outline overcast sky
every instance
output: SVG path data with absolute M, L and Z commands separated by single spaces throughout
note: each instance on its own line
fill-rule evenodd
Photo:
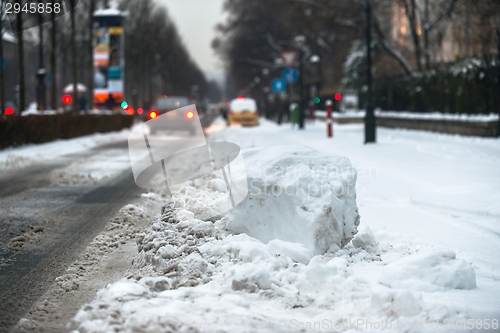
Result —
M 214 27 L 217 23 L 225 21 L 222 12 L 222 5 L 225 0 L 156 0 L 167 7 L 170 16 L 176 24 L 180 34 L 192 57 L 197 63 L 210 79 L 214 74 L 220 77 L 223 71 L 221 64 L 212 50 L 210 44 L 215 35 Z

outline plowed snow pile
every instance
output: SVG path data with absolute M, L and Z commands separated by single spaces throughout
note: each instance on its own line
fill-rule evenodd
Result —
M 324 254 L 329 248 L 338 249 L 348 243 L 356 233 L 360 218 L 358 212 L 355 189 L 356 171 L 345 157 L 322 154 L 308 147 L 300 145 L 289 145 L 247 149 L 243 151 L 248 180 L 249 194 L 241 204 L 226 215 L 228 229 L 237 233 L 245 233 L 265 243 L 276 239 L 301 244 L 313 254 Z
M 173 207 L 178 203 L 169 202 L 147 230 L 136 238 L 139 252 L 126 278 L 99 291 L 95 300 L 82 307 L 70 324 L 70 329 L 81 332 L 267 332 L 320 331 L 324 332 L 353 331 L 374 331 L 372 323 L 390 322 L 395 332 L 419 332 L 427 330 L 429 323 L 446 319 L 465 319 L 471 316 L 461 307 L 449 302 L 442 304 L 428 303 L 423 298 L 423 291 L 475 288 L 475 274 L 470 264 L 456 257 L 453 252 L 436 249 L 419 239 L 391 234 L 384 230 L 364 228 L 351 240 L 359 224 L 354 189 L 355 174 L 347 159 L 325 156 L 318 158 L 312 150 L 297 148 L 297 160 L 282 148 L 270 148 L 258 156 L 258 150 L 252 150 L 245 157 L 255 162 L 255 168 L 268 167 L 267 173 L 256 174 L 248 164 L 249 191 L 254 180 L 256 188 L 272 190 L 268 196 L 252 194 L 226 217 L 213 222 L 197 220 L 191 212 Z M 340 168 L 339 175 L 322 184 L 319 177 L 304 176 L 292 177 L 284 167 L 308 161 L 305 157 L 328 164 L 335 160 Z M 288 198 L 272 192 L 273 188 L 310 184 L 319 185 L 320 194 L 304 191 Z M 214 178 L 197 179 L 198 190 L 216 191 Z M 189 207 L 191 188 L 187 185 L 179 193 L 185 193 L 185 207 Z M 353 191 L 348 196 L 334 190 L 340 186 Z M 318 169 L 321 165 L 304 163 L 307 168 Z M 150 197 L 161 201 L 160 195 L 151 192 Z

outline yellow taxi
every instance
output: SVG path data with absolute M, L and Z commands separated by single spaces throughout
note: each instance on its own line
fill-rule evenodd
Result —
M 259 115 L 256 103 L 254 99 L 241 96 L 236 99 L 232 100 L 230 104 L 229 111 L 227 115 L 227 121 L 228 125 L 232 125 L 239 124 L 245 126 L 255 126 L 259 125 Z

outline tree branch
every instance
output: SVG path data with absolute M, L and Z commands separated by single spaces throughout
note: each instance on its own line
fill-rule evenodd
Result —
M 270 63 L 266 61 L 257 59 L 253 59 L 248 57 L 244 59 L 244 61 L 250 63 L 250 64 L 260 66 L 266 68 L 274 68 L 274 63 Z
M 272 37 L 270 33 L 266 33 L 266 38 L 269 44 L 274 51 L 281 52 L 283 49 L 280 45 L 275 42 L 273 37 Z
M 381 28 L 377 18 L 373 15 L 372 21 L 375 28 L 379 36 L 379 41 L 381 45 L 387 53 L 393 57 L 403 68 L 407 74 L 411 74 L 412 70 L 409 64 L 402 54 L 397 50 L 392 47 L 387 40 Z
M 431 30 L 442 18 L 450 14 L 454 9 L 459 7 L 466 3 L 469 0 L 466 0 L 462 1 L 458 6 L 457 4 L 458 0 L 453 0 L 449 7 L 447 8 L 443 8 L 443 9 L 434 19 L 430 20 L 430 24 L 428 21 L 427 24 L 427 30 Z

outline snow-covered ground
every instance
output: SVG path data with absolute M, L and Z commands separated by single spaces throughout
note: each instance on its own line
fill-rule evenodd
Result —
M 458 136 L 406 130 L 378 129 L 378 144 L 364 145 L 362 125 L 335 125 L 334 139 L 327 139 L 325 124 L 319 122 L 300 132 L 262 120 L 261 126 L 254 128 L 225 128 L 219 120 L 212 128 L 210 140 L 235 142 L 244 148 L 300 143 L 325 154 L 347 156 L 357 171 L 357 200 L 361 221 L 357 236 L 342 249 L 333 248 L 325 254 L 313 256 L 301 245 L 277 239 L 264 243 L 245 234 L 233 234 L 227 230 L 225 218 L 212 223 L 196 220 L 192 213 L 167 206 L 137 238 L 139 252 L 126 278 L 101 289 L 94 300 L 81 308 L 69 326 L 72 330 L 82 332 L 304 332 L 313 331 L 330 332 L 349 331 L 442 332 L 499 331 L 500 309 L 500 195 L 500 140 Z M 165 199 L 153 192 L 144 197 L 160 203 Z M 185 199 L 189 200 L 189 191 L 185 190 Z M 207 187 L 215 182 L 206 181 Z
M 15 148 L 8 148 L 0 151 L 0 170 L 4 169 L 6 170 L 13 167 L 23 167 L 42 162 L 49 161 L 67 154 L 77 154 L 102 144 L 114 142 L 122 140 L 127 140 L 130 130 L 125 129 L 119 132 L 114 132 L 103 134 L 99 133 L 67 140 L 62 139 L 42 144 L 30 144 Z
M 73 162 L 62 168 L 58 168 L 51 173 L 51 183 L 59 185 L 96 185 L 104 180 L 112 178 L 124 170 L 130 168 L 130 164 L 127 152 L 123 149 L 111 149 L 100 151 L 98 150 L 84 157 L 91 149 L 102 145 L 115 143 L 120 141 L 125 142 L 131 130 L 125 129 L 119 132 L 114 132 L 103 134 L 95 134 L 72 139 L 63 140 L 63 139 L 41 144 L 31 144 L 16 148 L 10 148 L 0 151 L 0 172 L 16 170 L 46 163 L 60 162 L 65 164 L 65 161 L 82 155 L 80 159 Z M 66 154 L 70 158 L 64 158 Z
M 409 119 L 432 120 L 446 120 L 453 121 L 476 122 L 489 122 L 498 121 L 499 117 L 497 113 L 483 114 L 454 114 L 438 112 L 428 112 L 424 113 L 404 111 L 390 111 L 374 110 L 377 117 L 385 117 Z M 365 115 L 365 111 L 356 111 L 353 110 L 345 112 L 334 112 L 333 117 L 344 118 L 363 118 Z M 326 117 L 326 111 L 322 110 L 316 110 L 314 114 L 318 117 Z

